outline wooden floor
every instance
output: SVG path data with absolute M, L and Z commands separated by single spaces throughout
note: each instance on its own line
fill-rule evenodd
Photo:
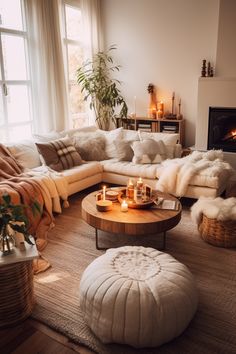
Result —
M 82 346 L 78 345 L 71 342 L 64 336 L 52 330 L 48 327 L 36 321 L 28 319 L 19 325 L 6 329 L 0 331 L 0 354 L 34 354 L 38 353 L 43 354 L 71 354 L 73 353 L 88 354 L 95 353 Z
M 54 331 L 45 325 L 32 319 L 28 319 L 20 324 L 11 328 L 5 329 L 0 330 L 0 354 L 7 354 L 11 353 L 16 354 L 71 354 L 71 353 L 90 354 L 94 353 L 94 352 L 81 345 L 77 345 L 72 342 L 66 337 Z M 187 204 L 193 204 L 188 202 L 192 200 L 187 200 Z M 59 217 L 63 218 L 63 214 Z M 65 217 L 65 224 L 67 221 Z

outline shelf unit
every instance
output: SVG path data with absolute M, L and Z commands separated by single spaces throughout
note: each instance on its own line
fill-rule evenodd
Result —
M 116 124 L 117 128 L 120 127 L 124 127 L 125 129 L 138 130 L 143 130 L 153 132 L 157 132 L 174 133 L 178 133 L 180 138 L 179 137 L 179 141 L 184 147 L 185 133 L 185 120 L 183 119 L 180 120 L 176 119 L 169 119 L 161 118 L 163 119 L 158 119 L 143 117 L 121 118 L 117 117 L 119 118 L 116 118 Z

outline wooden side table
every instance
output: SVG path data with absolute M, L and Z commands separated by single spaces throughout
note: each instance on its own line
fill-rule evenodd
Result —
M 33 268 L 32 263 L 33 259 L 38 257 L 38 252 L 35 245 L 30 245 L 26 244 L 26 251 L 21 251 L 17 248 L 15 248 L 12 254 L 3 256 L 0 251 L 0 328 L 14 325 L 25 319 L 31 314 L 34 304 L 33 275 Z

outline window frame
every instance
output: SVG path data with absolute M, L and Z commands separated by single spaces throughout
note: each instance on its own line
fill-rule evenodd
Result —
M 69 74 L 69 45 L 80 47 L 84 50 L 84 41 L 83 39 L 79 40 L 73 39 L 68 38 L 67 30 L 66 15 L 66 6 L 74 8 L 81 10 L 81 2 L 78 0 L 62 0 L 62 4 L 61 2 L 62 8 L 62 15 L 61 19 L 62 25 L 62 35 L 63 51 L 65 70 L 67 89 L 68 104 L 69 108 L 69 121 L 70 119 L 69 125 L 72 125 L 73 128 L 78 128 L 77 124 L 78 118 L 73 118 L 73 114 L 70 109 L 70 90 L 73 85 L 78 85 L 76 79 L 70 79 Z M 78 112 L 78 113 L 85 116 L 88 110 L 87 104 L 84 101 L 84 111 Z M 84 57 L 83 60 L 84 62 Z
M 5 132 L 5 140 L 8 141 L 10 140 L 10 132 L 11 128 L 23 126 L 29 126 L 32 133 L 33 125 L 33 118 L 32 95 L 32 83 L 30 75 L 30 68 L 28 46 L 28 35 L 27 31 L 25 13 L 24 0 L 20 0 L 21 11 L 22 19 L 22 30 L 19 30 L 6 27 L 0 26 L 0 69 L 1 73 L 0 82 L 0 86 L 2 94 L 3 114 L 3 122 L 0 121 L 0 129 Z M 14 80 L 6 79 L 5 75 L 3 53 L 2 40 L 2 36 L 4 34 L 18 37 L 23 39 L 24 47 L 24 53 L 26 69 L 26 80 Z M 23 84 L 27 90 L 28 98 L 29 120 L 25 120 L 20 122 L 15 122 L 13 123 L 9 122 L 9 118 L 7 106 L 7 96 L 9 86 L 18 86 Z

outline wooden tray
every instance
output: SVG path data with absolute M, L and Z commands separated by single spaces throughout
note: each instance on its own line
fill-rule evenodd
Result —
M 127 198 L 126 195 L 126 189 L 122 189 L 121 191 L 120 189 L 120 193 L 118 197 L 119 202 L 122 203 L 123 200 L 126 200 L 129 208 L 138 209 L 145 209 L 149 208 L 154 204 L 153 200 L 144 201 L 139 203 L 137 203 L 133 200 Z

